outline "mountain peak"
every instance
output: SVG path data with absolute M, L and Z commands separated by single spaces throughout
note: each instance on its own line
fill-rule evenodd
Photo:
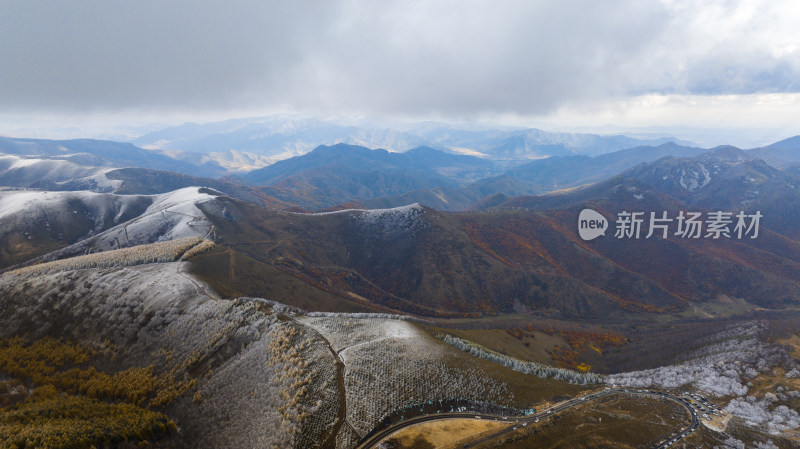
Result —
M 417 154 L 433 154 L 444 153 L 443 151 L 433 148 L 429 146 L 420 146 L 409 150 L 404 153 L 412 155 Z
M 713 161 L 736 162 L 754 159 L 750 154 L 743 150 L 733 146 L 719 146 L 721 147 L 716 147 L 698 156 L 697 159 L 704 161 L 708 161 L 713 160 Z
M 772 144 L 765 147 L 765 148 L 776 149 L 800 149 L 800 134 L 795 136 L 791 137 Z
M 331 153 L 342 154 L 346 152 L 358 152 L 366 155 L 369 152 L 388 153 L 388 151 L 384 149 L 371 149 L 366 147 L 344 143 L 337 143 L 332 145 L 320 145 L 310 152 L 309 154 Z

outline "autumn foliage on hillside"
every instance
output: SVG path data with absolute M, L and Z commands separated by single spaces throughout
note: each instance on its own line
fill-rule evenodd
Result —
M 100 371 L 90 364 L 91 360 L 108 355 L 109 344 L 100 350 L 90 349 L 84 346 L 51 338 L 44 338 L 28 343 L 19 338 L 10 338 L 0 341 L 0 375 L 11 378 L 0 383 L 0 447 L 87 448 L 96 443 L 106 441 L 146 440 L 175 431 L 177 427 L 162 414 L 149 409 L 170 387 L 169 379 L 155 374 L 152 366 L 132 368 L 112 374 Z
M 288 258 L 279 258 L 276 262 L 276 267 L 324 291 L 348 298 L 353 301 L 371 305 L 378 304 L 386 307 L 388 311 L 406 311 L 417 315 L 445 317 L 473 317 L 480 315 L 476 313 L 462 312 L 449 312 L 424 306 L 399 297 L 386 291 L 353 270 L 336 267 L 327 267 L 323 268 L 303 263 L 297 260 Z
M 754 242 L 645 238 L 646 225 L 641 239 L 616 239 L 612 227 L 605 236 L 588 242 L 578 236 L 576 225 L 580 207 L 592 207 L 610 218 L 621 207 L 646 207 L 645 203 L 615 203 L 605 198 L 582 201 L 579 206 L 552 207 L 559 199 L 547 197 L 552 206 L 478 213 L 444 213 L 421 207 L 407 208 L 403 211 L 348 211 L 323 214 L 298 214 L 276 213 L 229 200 L 225 205 L 236 220 L 213 219 L 218 244 L 295 277 L 312 287 L 351 302 L 360 310 L 364 307 L 436 317 L 487 316 L 509 313 L 525 313 L 593 321 L 631 317 L 655 319 L 657 314 L 690 311 L 694 302 L 712 301 L 722 294 L 764 307 L 795 304 L 798 292 L 800 260 L 796 255 L 798 243 L 766 231 Z M 269 286 L 269 298 L 292 304 L 296 297 Z
M 570 277 L 583 281 L 596 292 L 621 309 L 633 312 L 663 312 L 669 308 L 644 302 L 642 298 L 650 296 L 639 291 L 641 280 L 634 274 L 621 267 L 611 264 L 607 267 L 600 264 L 596 258 L 588 257 L 593 251 L 575 237 L 570 237 L 571 233 L 556 221 L 544 215 L 528 214 L 527 215 L 511 216 L 485 224 L 467 221 L 464 226 L 465 232 L 476 246 L 510 267 L 534 273 L 551 276 Z M 677 297 L 667 298 L 675 307 Z M 575 248 L 583 248 L 586 252 L 580 254 Z
M 597 331 L 587 330 L 577 326 L 573 327 L 561 326 L 557 328 L 547 323 L 534 324 L 528 323 L 526 327 L 514 327 L 506 329 L 507 333 L 519 340 L 527 338 L 535 339 L 535 332 L 541 332 L 550 336 L 560 336 L 567 344 L 566 348 L 557 344 L 552 350 L 546 350 L 557 366 L 564 368 L 575 369 L 582 372 L 587 372 L 591 370 L 591 365 L 581 360 L 581 354 L 591 350 L 601 356 L 605 349 L 619 346 L 626 342 L 627 338 L 623 335 L 607 331 Z

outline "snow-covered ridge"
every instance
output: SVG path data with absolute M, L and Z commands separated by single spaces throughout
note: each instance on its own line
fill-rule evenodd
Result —
M 212 230 L 212 226 L 210 222 L 197 205 L 214 200 L 215 196 L 201 191 L 206 189 L 199 187 L 187 187 L 163 194 L 153 195 L 153 202 L 142 215 L 119 225 L 100 234 L 92 242 L 94 250 L 105 250 L 128 246 L 132 246 L 159 241 L 165 241 L 188 237 L 208 237 Z
M 0 192 L 0 231 L 4 227 L 15 227 L 20 229 L 33 223 L 44 225 L 49 229 L 51 224 L 60 217 L 83 213 L 95 220 L 95 226 L 85 238 L 71 245 L 43 256 L 38 261 L 50 261 L 86 254 L 190 237 L 201 238 L 211 237 L 214 227 L 197 205 L 213 202 L 217 192 L 210 189 L 198 187 L 188 187 L 164 194 L 150 195 L 122 195 L 87 192 L 12 191 Z M 84 206 L 80 211 L 71 206 L 77 200 Z M 115 226 L 108 228 L 110 217 L 114 217 Z M 132 207 L 137 207 L 134 213 L 130 213 Z
M 336 312 L 311 312 L 295 309 L 296 312 L 311 318 L 320 318 L 325 317 L 330 318 L 353 319 L 362 319 L 366 320 L 371 319 L 396 320 L 413 322 L 425 325 L 436 325 L 436 322 L 431 320 L 399 314 L 375 313 L 356 313 L 350 312 L 346 313 Z
M 67 191 L 60 192 L 46 191 L 2 191 L 0 195 L 0 220 L 13 220 L 30 225 L 41 218 L 54 217 L 60 214 L 77 213 L 69 204 L 77 201 L 84 204 L 97 219 L 103 216 L 107 210 L 114 210 L 117 218 L 125 214 L 133 202 L 140 201 L 147 196 L 141 195 L 117 195 L 84 191 L 71 192 Z
M 403 214 L 415 209 L 424 209 L 419 203 L 417 203 L 392 208 L 382 209 L 344 209 L 334 211 L 305 213 L 303 212 L 285 212 L 292 214 L 317 216 L 343 214 L 346 213 L 365 213 L 372 216 L 399 213 Z
M 371 227 L 373 229 L 377 228 L 381 232 L 385 234 L 389 234 L 410 232 L 412 235 L 427 228 L 429 225 L 426 219 L 426 210 L 418 204 L 413 204 L 396 208 L 368 210 L 353 216 L 357 223 Z
M 413 215 L 419 212 L 424 212 L 424 208 L 418 203 L 386 209 L 377 209 L 361 210 L 361 217 L 378 218 L 382 218 L 391 215 L 407 215 L 405 216 Z
M 408 205 L 384 209 L 346 209 L 328 212 L 312 213 L 286 212 L 292 214 L 316 216 L 346 214 L 351 216 L 357 223 L 380 227 L 382 232 L 387 233 L 402 231 L 408 231 L 415 232 L 427 228 L 428 224 L 425 219 L 426 213 L 425 208 L 418 203 Z
M 106 169 L 94 175 L 86 177 L 77 181 L 84 181 L 89 185 L 93 186 L 93 190 L 104 192 L 115 192 L 122 186 L 123 182 L 122 180 L 112 179 L 108 178 L 107 174 L 116 169 Z
M 121 186 L 121 181 L 111 180 L 104 175 L 115 168 L 80 165 L 62 158 L 40 158 L 32 157 L 28 158 L 15 155 L 0 154 L 0 181 L 9 186 L 24 187 L 33 187 L 51 184 L 55 185 L 73 182 L 90 187 L 94 190 L 105 192 L 113 191 Z

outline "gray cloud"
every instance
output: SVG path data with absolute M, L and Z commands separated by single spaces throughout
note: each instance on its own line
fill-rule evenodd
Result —
M 587 103 L 645 93 L 706 94 L 799 91 L 800 67 L 798 47 L 773 48 L 776 41 L 768 31 L 772 18 L 739 18 L 738 32 L 720 25 L 751 2 L 744 1 L 715 4 L 711 14 L 701 15 L 681 2 L 595 1 L 590 0 L 529 2 L 507 1 L 285 2 L 253 1 L 58 1 L 12 0 L 0 5 L 0 112 L 37 111 L 87 112 L 125 109 L 198 111 L 268 108 L 321 112 L 469 115 L 489 112 L 543 114 L 565 105 Z

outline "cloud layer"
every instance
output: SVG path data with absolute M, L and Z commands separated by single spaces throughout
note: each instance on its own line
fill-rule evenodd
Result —
M 470 116 L 485 114 L 545 115 L 566 107 L 589 107 L 644 95 L 735 95 L 800 91 L 800 12 L 796 2 L 739 0 L 699 2 L 676 0 L 658 2 L 577 0 L 573 1 L 345 1 L 275 2 L 253 1 L 129 1 L 109 0 L 62 2 L 4 1 L 0 14 L 0 113 L 117 111 L 123 109 L 193 111 L 260 109 L 367 114 Z

